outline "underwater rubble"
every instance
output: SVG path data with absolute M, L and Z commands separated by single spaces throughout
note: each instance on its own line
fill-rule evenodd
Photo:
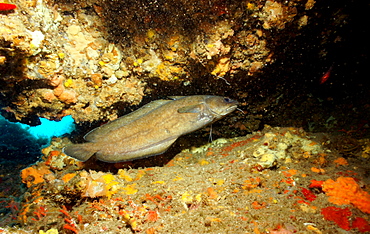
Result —
M 70 141 L 66 139 L 55 138 L 51 145 L 43 150 L 43 160 L 21 171 L 22 180 L 28 189 L 14 217 L 20 222 L 18 228 L 1 228 L 3 233 L 96 233 L 100 232 L 111 233 L 220 233 L 331 233 L 345 230 L 349 233 L 365 233 L 370 232 L 369 216 L 370 212 L 370 198 L 367 175 L 369 170 L 369 142 L 359 143 L 361 150 L 355 155 L 348 157 L 330 147 L 334 142 L 327 134 L 309 134 L 299 128 L 284 128 L 265 126 L 264 130 L 246 136 L 229 139 L 221 138 L 197 148 L 183 150 L 162 167 L 131 168 L 130 163 L 100 164 L 95 161 L 94 165 L 101 168 L 91 169 L 91 163 L 77 161 L 61 152 L 62 147 Z M 155 161 L 158 156 L 145 159 Z

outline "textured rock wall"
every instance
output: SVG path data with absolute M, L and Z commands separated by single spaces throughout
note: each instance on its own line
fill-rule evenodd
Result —
M 20 0 L 15 2 L 17 9 L 0 15 L 0 64 L 1 102 L 8 112 L 13 112 L 17 120 L 21 120 L 31 115 L 37 115 L 51 119 L 59 119 L 66 115 L 72 115 L 76 121 L 114 120 L 122 107 L 139 104 L 144 96 L 150 94 L 152 90 L 146 87 L 152 78 L 165 82 L 172 82 L 186 87 L 205 76 L 211 76 L 214 80 L 223 79 L 233 80 L 233 76 L 241 72 L 245 73 L 245 82 L 257 72 L 274 61 L 274 46 L 269 44 L 274 32 L 279 32 L 274 40 L 278 41 L 284 31 L 299 30 L 305 26 L 310 19 L 306 14 L 314 7 L 315 1 L 211 1 L 179 0 L 175 2 L 142 0 L 133 2 L 123 1 L 46 1 L 38 0 L 26 1 Z

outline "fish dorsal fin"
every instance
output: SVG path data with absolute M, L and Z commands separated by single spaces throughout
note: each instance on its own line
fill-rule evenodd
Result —
M 84 139 L 89 142 L 95 142 L 97 141 L 101 138 L 115 130 L 128 124 L 135 120 L 140 118 L 148 113 L 153 110 L 167 103 L 173 101 L 171 100 L 157 100 L 149 103 L 143 106 L 137 110 L 121 117 L 113 121 L 92 130 L 84 136 Z
M 202 104 L 197 104 L 195 105 L 191 105 L 182 107 L 178 109 L 178 113 L 202 113 L 204 108 L 204 105 Z
M 185 97 L 187 96 L 169 96 L 167 97 L 173 100 L 177 100 Z

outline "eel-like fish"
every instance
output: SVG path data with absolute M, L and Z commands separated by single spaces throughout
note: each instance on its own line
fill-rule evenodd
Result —
M 196 95 L 194 96 L 180 96 L 168 97 L 172 100 L 158 100 L 150 102 L 139 109 L 131 113 L 121 117 L 111 122 L 94 129 L 85 135 L 85 139 L 87 143 L 68 145 L 63 150 L 64 153 L 81 161 L 85 161 L 95 154 L 96 158 L 102 161 L 109 162 L 117 162 L 128 161 L 160 154 L 166 151 L 180 136 L 197 130 L 219 119 L 237 109 L 238 102 L 226 97 L 206 95 Z

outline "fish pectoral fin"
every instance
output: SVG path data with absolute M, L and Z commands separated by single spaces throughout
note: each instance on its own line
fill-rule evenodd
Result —
M 178 109 L 178 113 L 199 113 L 203 112 L 204 106 L 203 104 L 197 104 L 195 105 L 185 106 Z
M 86 161 L 92 156 L 96 153 L 95 152 L 91 144 L 92 143 L 85 143 L 83 144 L 75 144 L 69 145 L 63 148 L 63 153 L 64 153 L 69 156 L 79 160 L 82 161 Z

